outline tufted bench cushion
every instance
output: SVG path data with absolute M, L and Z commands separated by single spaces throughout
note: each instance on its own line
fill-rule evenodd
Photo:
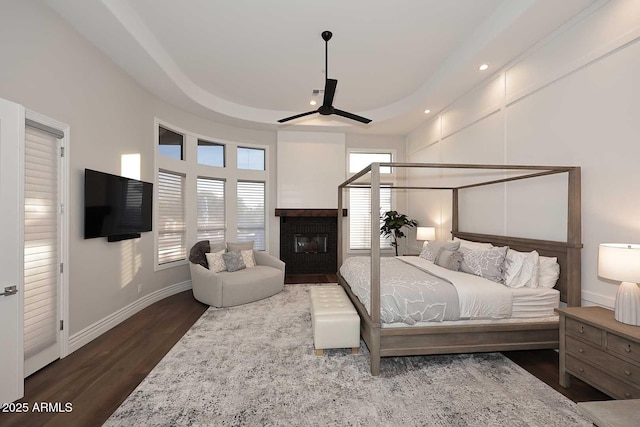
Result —
M 323 349 L 340 348 L 352 348 L 352 353 L 357 355 L 360 344 L 360 319 L 354 307 L 342 287 L 337 285 L 312 287 L 310 290 L 312 326 L 316 353 L 320 357 L 323 353 Z

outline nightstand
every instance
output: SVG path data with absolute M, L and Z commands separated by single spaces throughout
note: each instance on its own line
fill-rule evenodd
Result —
M 570 307 L 555 309 L 560 316 L 559 330 L 560 356 L 560 386 L 570 387 L 570 376 L 576 377 L 616 399 L 640 399 L 640 327 L 624 324 L 615 320 L 613 311 L 598 307 Z

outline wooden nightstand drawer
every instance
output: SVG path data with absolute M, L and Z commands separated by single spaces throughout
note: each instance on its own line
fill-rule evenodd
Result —
M 626 339 L 613 334 L 608 334 L 607 339 L 607 348 L 611 351 L 626 357 L 635 361 L 640 362 L 640 344 Z
M 597 384 L 599 388 L 605 389 L 607 393 L 617 398 L 624 399 L 636 399 L 640 398 L 640 389 L 624 382 L 618 380 L 607 373 L 588 364 L 583 361 L 576 358 L 568 354 L 566 356 L 566 369 L 572 374 L 584 380 L 589 383 Z
M 595 327 L 571 318 L 566 318 L 566 332 L 574 335 L 586 341 L 588 341 L 598 346 L 602 345 L 602 330 Z
M 586 361 L 599 366 L 605 371 L 616 375 L 625 381 L 640 387 L 640 367 L 630 363 L 623 361 L 599 348 L 596 348 L 572 337 L 566 336 L 566 351 L 572 354 L 575 358 Z

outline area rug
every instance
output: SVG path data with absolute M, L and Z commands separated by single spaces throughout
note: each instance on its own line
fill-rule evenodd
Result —
M 370 376 L 368 353 L 363 343 L 360 355 L 351 355 L 349 350 L 327 350 L 322 357 L 315 357 L 312 338 L 309 297 L 310 285 L 287 285 L 282 293 L 256 303 L 225 309 L 210 308 L 140 384 L 104 425 L 109 426 L 390 426 L 552 426 L 592 425 L 577 413 L 575 404 L 499 353 L 383 358 L 380 377 Z

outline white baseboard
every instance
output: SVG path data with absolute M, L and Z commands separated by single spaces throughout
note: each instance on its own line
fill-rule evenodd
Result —
M 598 305 L 606 308 L 613 309 L 615 305 L 615 298 L 588 291 L 582 291 L 582 301 L 583 301 L 582 305 Z M 587 302 L 587 304 L 584 303 Z
M 165 298 L 193 288 L 190 280 L 168 286 L 146 295 L 130 304 L 76 333 L 69 337 L 69 354 L 80 348 L 148 306 Z

